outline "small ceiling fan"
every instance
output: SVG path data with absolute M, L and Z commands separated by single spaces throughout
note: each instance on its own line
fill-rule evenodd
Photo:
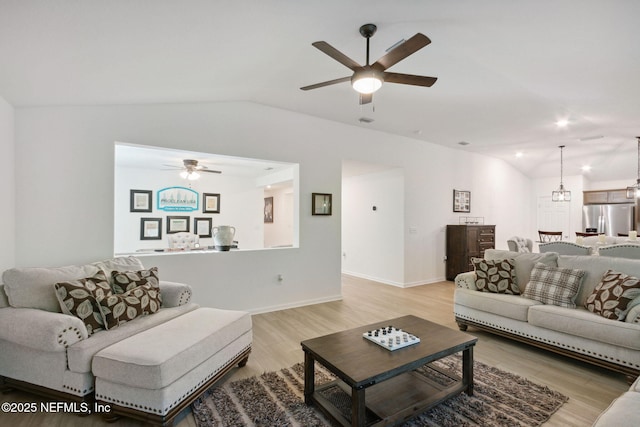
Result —
M 198 164 L 198 160 L 190 159 L 183 159 L 183 167 L 176 166 L 172 165 L 164 165 L 173 169 L 182 170 L 180 176 L 185 179 L 194 180 L 199 178 L 201 172 L 208 173 L 212 173 L 221 174 L 223 171 L 209 169 L 207 166 L 201 165 Z
M 373 24 L 364 24 L 359 30 L 361 35 L 366 38 L 366 65 L 362 66 L 324 41 L 313 42 L 312 45 L 353 71 L 353 75 L 307 86 L 301 88 L 301 90 L 309 90 L 349 81 L 355 90 L 360 93 L 360 104 L 372 103 L 373 93 L 381 87 L 383 82 L 431 87 L 438 78 L 389 72 L 384 71 L 432 42 L 424 34 L 418 33 L 393 49 L 374 63 L 369 65 L 369 40 L 376 32 L 377 26 Z

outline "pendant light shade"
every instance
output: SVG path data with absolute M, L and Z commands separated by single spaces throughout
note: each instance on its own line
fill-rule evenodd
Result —
M 561 151 L 560 184 L 558 190 L 552 191 L 552 201 L 556 202 L 571 201 L 571 191 L 565 189 L 563 183 L 563 151 L 564 145 L 559 146 Z
M 637 157 L 638 163 L 637 177 L 636 184 L 632 186 L 627 187 L 626 196 L 629 199 L 637 198 L 640 197 L 640 136 L 636 137 L 638 142 L 638 153 Z

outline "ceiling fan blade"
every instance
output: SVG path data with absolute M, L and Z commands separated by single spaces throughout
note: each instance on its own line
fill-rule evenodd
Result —
M 360 94 L 359 103 L 360 105 L 364 105 L 372 102 L 373 94 Z
M 393 83 L 413 85 L 420 86 L 430 87 L 437 81 L 437 77 L 431 77 L 405 74 L 384 72 L 384 79 L 385 83 Z
M 345 77 L 337 79 L 336 79 L 315 84 L 299 88 L 302 90 L 309 90 L 327 86 L 339 83 L 346 82 L 351 80 L 351 77 Z
M 385 70 L 424 47 L 431 43 L 431 40 L 426 36 L 421 33 L 418 33 L 395 48 L 372 64 L 372 67 L 381 71 Z
M 197 171 L 197 172 L 201 172 L 212 173 L 221 174 L 222 172 L 223 171 L 215 170 L 206 169 L 202 169 Z
M 327 43 L 323 41 L 319 41 L 311 44 L 315 47 L 334 59 L 354 71 L 360 68 L 362 68 L 362 66 L 333 47 Z

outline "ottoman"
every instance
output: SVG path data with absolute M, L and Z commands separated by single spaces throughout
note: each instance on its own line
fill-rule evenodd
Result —
M 161 425 L 171 425 L 175 416 L 236 365 L 244 366 L 248 359 L 252 341 L 252 324 L 250 314 L 245 312 L 207 308 L 199 308 L 105 348 L 95 355 L 92 362 L 92 371 L 95 377 L 95 402 L 109 405 L 111 412 L 103 414 L 109 419 L 122 415 Z

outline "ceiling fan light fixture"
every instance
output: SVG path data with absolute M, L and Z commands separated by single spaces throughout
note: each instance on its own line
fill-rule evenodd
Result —
M 372 69 L 357 71 L 353 75 L 351 80 L 352 86 L 356 91 L 362 94 L 371 94 L 375 92 L 381 88 L 383 81 L 383 79 L 380 72 Z
M 180 172 L 180 177 L 184 179 L 191 180 L 196 180 L 200 178 L 200 174 L 195 171 L 187 170 Z

